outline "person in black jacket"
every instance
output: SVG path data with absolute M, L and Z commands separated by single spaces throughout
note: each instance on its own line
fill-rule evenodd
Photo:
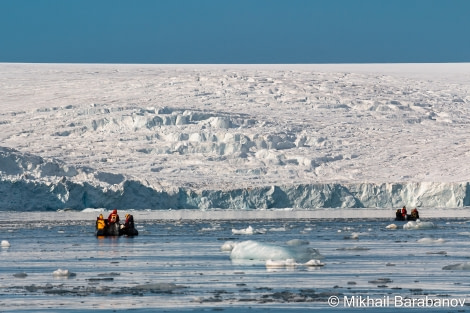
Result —
M 133 216 L 130 214 L 126 214 L 125 217 L 126 219 L 124 224 L 122 225 L 121 230 L 121 234 L 130 236 L 134 236 L 138 235 L 138 231 L 135 228 Z

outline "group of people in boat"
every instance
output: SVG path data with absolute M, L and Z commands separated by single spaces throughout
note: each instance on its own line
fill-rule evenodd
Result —
M 403 206 L 402 209 L 397 209 L 396 212 L 396 216 L 395 220 L 400 221 L 406 221 L 404 220 L 412 221 L 416 221 L 418 218 L 419 220 L 419 213 L 416 207 L 411 212 L 411 214 L 407 214 L 406 206 Z
M 109 215 L 107 219 L 104 218 L 103 214 L 101 214 L 97 217 L 96 224 L 96 236 L 119 236 L 123 235 L 132 236 L 137 236 L 138 232 L 134 224 L 134 217 L 130 214 L 126 214 L 124 224 L 120 224 L 120 219 L 116 209 L 114 209 Z

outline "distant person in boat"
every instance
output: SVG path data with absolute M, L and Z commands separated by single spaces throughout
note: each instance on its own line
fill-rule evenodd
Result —
M 123 229 L 131 229 L 135 228 L 134 223 L 133 215 L 129 214 L 126 214 L 125 216 L 126 218 Z
M 401 209 L 397 209 L 396 212 L 396 220 L 401 220 L 403 219 L 401 211 Z
M 419 219 L 419 213 L 417 209 L 415 207 L 411 212 L 411 218 L 415 220 Z
M 114 209 L 110 215 L 108 217 L 108 223 L 111 224 L 115 223 L 119 223 L 119 216 L 116 209 Z
M 97 216 L 96 226 L 96 230 L 99 232 L 104 232 L 106 227 L 106 222 L 102 214 L 100 214 L 98 218 Z
M 406 219 L 407 217 L 407 213 L 406 206 L 403 206 L 401 210 L 402 217 Z
M 133 215 L 129 214 L 127 214 L 125 215 L 126 219 L 125 222 L 121 227 L 120 233 L 124 235 L 132 236 L 136 236 L 138 235 L 138 231 L 135 228 Z

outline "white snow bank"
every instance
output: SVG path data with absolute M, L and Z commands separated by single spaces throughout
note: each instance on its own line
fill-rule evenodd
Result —
M 445 266 L 441 269 L 446 270 L 470 270 L 470 262 L 465 262 L 467 263 L 461 263 Z
M 426 229 L 430 229 L 435 228 L 435 224 L 431 222 L 422 222 L 419 220 L 415 221 L 410 221 L 403 225 L 403 229 L 409 230 Z
M 304 245 L 296 246 L 291 246 L 285 247 L 284 247 L 250 240 L 236 243 L 231 252 L 230 257 L 233 260 L 245 260 L 264 261 L 268 260 L 279 261 L 291 259 L 295 260 L 297 262 L 307 262 L 313 259 L 321 259 L 322 255 L 317 250 Z
M 2 248 L 6 248 L 10 247 L 10 243 L 6 240 L 2 240 L 0 245 Z
M 424 237 L 426 238 L 422 238 L 416 241 L 419 243 L 426 244 L 438 244 L 445 243 L 445 240 L 441 238 L 436 239 L 432 238 Z

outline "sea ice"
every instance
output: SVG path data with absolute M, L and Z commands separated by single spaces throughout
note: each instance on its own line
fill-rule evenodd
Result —
M 470 262 L 465 262 L 467 263 L 461 263 L 444 266 L 442 269 L 445 270 L 470 270 Z
M 6 240 L 2 240 L 0 245 L 1 245 L 2 248 L 6 248 L 10 247 L 10 243 Z
M 268 259 L 265 263 L 266 268 L 270 269 L 279 268 L 285 268 L 302 266 L 313 267 L 320 267 L 326 265 L 317 259 L 312 259 L 304 263 L 297 263 L 295 259 L 277 260 Z
M 225 251 L 230 252 L 234 249 L 233 248 L 236 244 L 237 243 L 230 241 L 228 241 L 224 243 L 221 247 L 221 251 Z
M 247 260 L 262 261 L 271 260 L 275 261 L 292 259 L 298 262 L 306 262 L 312 259 L 319 259 L 323 257 L 317 250 L 305 245 L 293 246 L 286 246 L 286 247 L 264 243 L 251 240 L 236 243 L 231 252 L 230 257 L 233 260 Z
M 55 277 L 71 277 L 76 276 L 76 274 L 69 271 L 70 270 L 64 269 L 60 269 L 60 268 L 58 269 L 51 274 Z
M 232 234 L 250 235 L 254 234 L 254 228 L 253 230 L 252 226 L 249 226 L 245 229 L 232 229 Z
M 403 229 L 409 230 L 426 229 L 430 229 L 435 228 L 435 224 L 431 222 L 422 222 L 419 220 L 415 221 L 410 221 L 403 225 Z
M 438 244 L 445 243 L 445 240 L 443 238 L 433 239 L 435 238 L 431 238 L 425 237 L 427 238 L 422 238 L 416 241 L 419 243 L 428 244 Z

